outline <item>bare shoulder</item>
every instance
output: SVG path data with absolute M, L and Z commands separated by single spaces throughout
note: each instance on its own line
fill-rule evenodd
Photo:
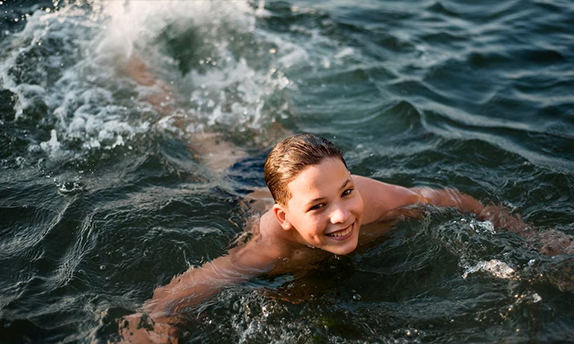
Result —
M 353 180 L 364 201 L 364 211 L 363 224 L 372 223 L 382 218 L 385 214 L 394 209 L 407 205 L 417 203 L 420 199 L 420 195 L 409 188 L 382 182 L 364 176 L 353 175 Z
M 290 251 L 285 235 L 284 231 L 276 220 L 274 214 L 270 211 L 266 211 L 260 218 L 258 222 L 252 230 L 253 234 L 252 238 L 247 243 L 238 246 L 229 252 L 235 260 L 239 260 L 243 264 L 251 266 L 259 266 L 273 264 L 280 259 L 287 257 Z

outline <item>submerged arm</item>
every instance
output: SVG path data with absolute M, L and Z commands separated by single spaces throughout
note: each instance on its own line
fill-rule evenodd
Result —
M 481 213 L 484 207 L 479 201 L 468 195 L 463 194 L 455 189 L 408 188 L 381 182 L 369 178 L 358 176 L 352 176 L 363 198 L 365 205 L 365 218 L 364 223 L 374 222 L 383 218 L 395 216 L 400 209 L 410 205 L 419 204 L 428 204 L 440 207 L 451 207 L 456 208 L 463 212 L 469 212 L 477 215 Z
M 429 204 L 440 207 L 456 208 L 461 211 L 471 213 L 478 215 L 483 211 L 484 207 L 480 202 L 471 196 L 462 193 L 456 189 L 450 188 L 442 189 L 420 188 L 411 188 L 410 190 L 417 194 L 419 197 L 419 202 Z
M 198 268 L 192 268 L 180 275 L 173 278 L 171 282 L 167 285 L 156 289 L 152 299 L 145 303 L 143 309 L 151 316 L 157 318 L 176 316 L 178 312 L 189 306 L 197 305 L 210 296 L 218 293 L 223 287 L 239 284 L 269 271 L 274 265 L 276 258 L 269 254 L 261 247 L 253 247 L 261 245 L 248 243 L 243 247 L 237 247 L 233 249 L 226 255 L 213 260 Z
M 173 278 L 169 284 L 156 289 L 152 298 L 144 303 L 143 314 L 134 314 L 123 318 L 120 322 L 120 333 L 123 339 L 130 343 L 177 343 L 176 326 L 187 307 L 199 305 L 207 298 L 218 293 L 225 287 L 239 284 L 264 273 L 273 268 L 275 263 L 279 258 L 279 254 L 274 245 L 260 241 L 255 238 L 244 245 L 230 250 L 227 255 L 220 257 L 197 268 L 191 268 L 182 274 Z
M 457 208 L 461 211 L 475 214 L 477 219 L 481 221 L 489 221 L 493 224 L 495 228 L 499 228 L 515 232 L 522 235 L 526 235 L 524 231 L 531 227 L 522 221 L 521 217 L 517 214 L 513 214 L 508 210 L 501 206 L 492 205 L 484 206 L 477 200 L 471 196 L 461 193 L 455 189 L 446 189 L 414 188 L 412 190 L 418 193 L 425 199 L 425 203 L 427 203 L 442 207 L 450 207 Z
M 474 214 L 479 221 L 491 221 L 495 227 L 513 231 L 525 236 L 525 230 L 530 227 L 522 221 L 519 215 L 512 214 L 501 206 L 490 205 L 486 206 L 471 196 L 462 193 L 456 189 L 448 188 L 444 189 L 420 188 L 406 188 L 401 186 L 383 183 L 369 178 L 354 176 L 355 181 L 365 202 L 365 223 L 376 221 L 382 218 L 395 216 L 400 213 L 402 215 L 410 213 L 404 211 L 404 207 L 416 204 L 427 204 L 439 207 L 455 208 L 462 212 Z M 420 216 L 420 213 L 415 211 L 413 216 Z
M 479 221 L 488 221 L 492 223 L 495 229 L 511 231 L 528 239 L 530 245 L 534 246 L 539 252 L 545 255 L 574 254 L 574 236 L 552 229 L 540 232 L 522 220 L 519 214 L 514 214 L 502 206 L 492 205 L 485 206 L 471 196 L 462 193 L 455 189 L 408 188 L 380 182 L 365 177 L 353 176 L 354 179 L 365 202 L 365 223 L 373 222 L 385 218 L 395 218 L 399 216 L 422 216 L 421 212 L 416 209 L 405 209 L 408 205 L 419 204 L 429 204 L 435 206 L 456 208 L 463 212 L 474 214 Z

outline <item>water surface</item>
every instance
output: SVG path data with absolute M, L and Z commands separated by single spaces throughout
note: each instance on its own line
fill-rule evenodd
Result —
M 200 131 L 217 132 L 252 157 L 261 156 L 282 134 L 275 129 L 320 134 L 344 149 L 351 172 L 406 186 L 455 187 L 487 203 L 502 204 L 541 231 L 555 229 L 574 235 L 574 71 L 574 7 L 569 1 L 342 1 L 0 1 L 0 336 L 2 342 L 82 343 L 115 341 L 117 318 L 134 312 L 159 287 L 181 272 L 224 254 L 241 232 L 248 216 L 241 206 L 242 197 L 263 179 L 259 168 L 218 173 L 207 167 L 192 146 Z M 544 256 L 517 234 L 496 231 L 464 214 L 447 211 L 428 214 L 424 221 L 406 221 L 370 249 L 347 257 L 332 257 L 319 272 L 303 277 L 260 278 L 225 290 L 189 315 L 189 323 L 182 328 L 182 343 L 325 343 L 565 342 L 574 341 L 572 255 Z M 130 56 L 139 56 L 172 92 L 158 107 L 148 101 L 157 88 L 141 86 L 123 73 L 122 67 Z M 510 279 L 497 276 L 488 269 L 489 261 L 517 271 Z

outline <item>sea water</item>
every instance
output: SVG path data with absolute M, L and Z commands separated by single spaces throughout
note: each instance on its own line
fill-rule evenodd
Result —
M 574 6 L 568 1 L 350 1 L 336 0 L 314 1 L 14 1 L 0 0 L 0 342 L 83 343 L 117 341 L 117 320 L 136 311 L 154 290 L 181 272 L 224 254 L 241 233 L 250 213 L 240 204 L 249 189 L 261 184 L 262 171 L 255 167 L 240 178 L 230 170 L 212 171 L 193 146 L 203 132 L 217 133 L 248 156 L 260 156 L 286 132 L 320 134 L 344 149 L 351 172 L 406 186 L 454 187 L 487 203 L 501 204 L 540 231 L 555 230 L 574 235 L 574 31 Z M 181 329 L 182 343 L 325 343 L 566 342 L 574 340 L 572 255 L 547 256 L 539 253 L 534 243 L 454 211 L 429 212 L 423 220 L 406 221 L 368 250 L 345 257 L 332 257 L 315 274 L 258 279 L 228 288 L 187 315 L 188 321 Z M 147 87 L 127 76 L 124 70 L 133 55 L 142 60 L 159 82 Z M 162 94 L 160 84 L 170 91 L 156 104 L 149 101 L 150 94 Z

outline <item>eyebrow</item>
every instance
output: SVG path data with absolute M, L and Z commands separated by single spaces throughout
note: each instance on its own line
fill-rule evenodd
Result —
M 352 178 L 348 178 L 341 186 L 338 190 L 339 191 L 340 191 L 347 187 L 348 184 L 352 182 Z M 309 205 L 323 200 L 326 197 L 319 197 L 314 199 L 313 199 L 306 203 L 307 204 Z

